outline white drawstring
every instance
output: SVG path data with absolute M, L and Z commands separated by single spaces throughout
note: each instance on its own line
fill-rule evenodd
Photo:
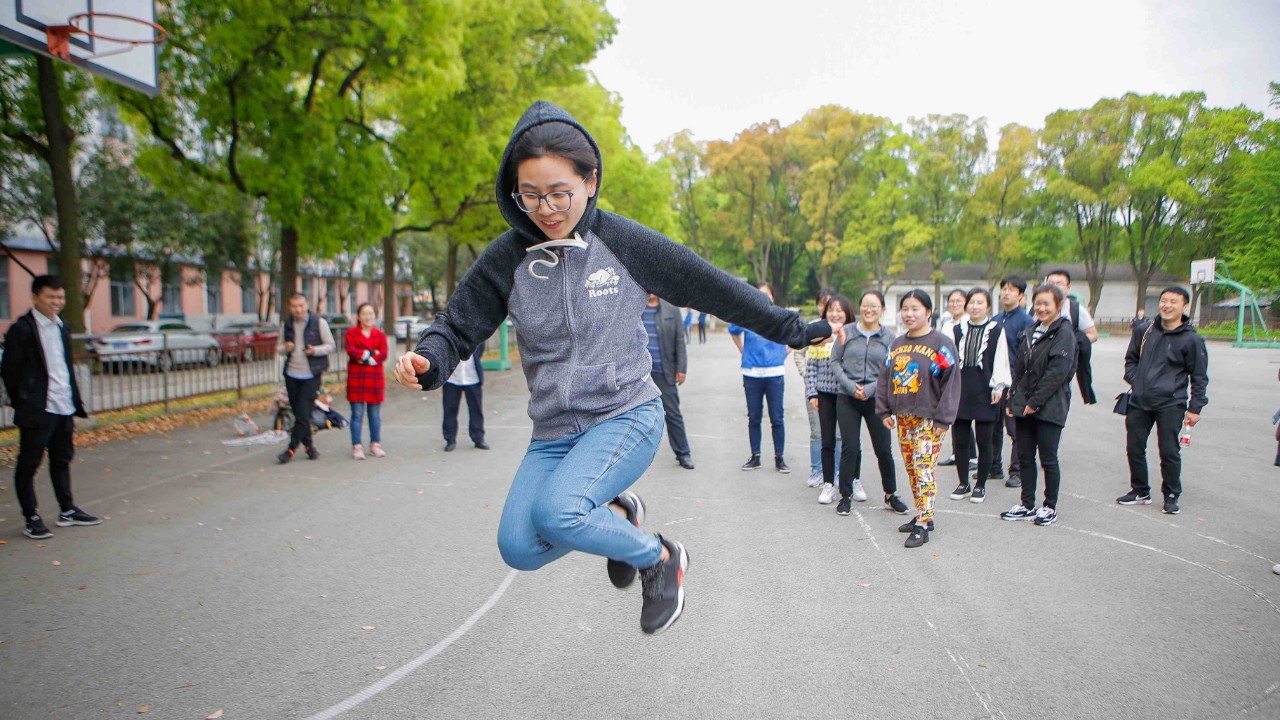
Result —
M 556 247 L 572 247 L 584 249 L 589 246 L 576 231 L 573 238 L 557 240 L 552 240 L 528 247 L 526 252 L 532 252 L 536 250 L 542 250 L 550 259 L 542 258 L 533 260 L 528 267 L 528 271 L 533 277 L 544 280 L 548 280 L 550 276 L 543 276 L 536 273 L 534 267 L 539 264 L 544 265 L 549 269 L 557 266 L 560 258 L 550 250 Z

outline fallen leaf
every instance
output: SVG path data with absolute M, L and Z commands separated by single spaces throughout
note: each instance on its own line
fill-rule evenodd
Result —
M 205 524 L 202 522 L 197 522 L 196 524 L 199 526 L 203 526 Z
M 931 556 L 936 558 L 940 557 L 940 553 L 938 552 L 933 552 Z
M 215 527 L 215 530 L 219 532 L 223 532 L 223 528 L 219 527 Z
M 62 564 L 59 560 L 55 560 L 51 562 L 53 566 L 61 566 Z
M 144 704 L 138 708 L 137 713 L 142 714 L 148 713 L 150 709 L 149 705 Z
M 304 539 L 308 539 L 308 540 L 312 539 L 312 536 L 304 536 L 303 535 Z
M 8 544 L 6 540 L 0 540 L 0 545 Z
M 112 472 L 112 469 L 109 467 L 104 467 L 103 471 L 104 473 L 108 473 Z
M 377 626 L 367 625 L 362 625 L 361 628 L 366 631 L 371 631 L 377 628 L 375 627 Z
M 78 588 L 79 590 L 83 590 L 87 589 L 87 584 L 80 584 Z
M 425 491 L 421 489 L 420 489 L 416 491 L 418 495 L 419 494 L 424 494 Z
M 381 671 L 386 669 L 386 665 L 379 665 L 375 666 L 375 670 L 377 670 Z
M 428 474 L 435 474 L 437 473 L 433 470 L 426 470 L 425 473 Z
M 207 716 L 206 716 L 205 720 L 218 720 L 223 717 L 223 709 L 220 708 L 215 711 Z
M 860 587 L 862 587 L 866 588 L 871 587 L 871 583 L 859 583 Z

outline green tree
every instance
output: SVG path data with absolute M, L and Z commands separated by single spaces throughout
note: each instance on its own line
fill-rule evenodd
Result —
M 865 191 L 853 199 L 851 217 L 843 232 L 842 252 L 861 259 L 868 269 L 870 283 L 883 292 L 903 269 L 908 255 L 931 242 L 933 228 L 922 222 L 913 211 L 910 196 L 912 179 L 907 160 L 910 138 L 893 126 L 879 148 L 869 157 L 866 170 L 871 181 L 865 187 Z
M 1023 262 L 1026 245 L 1024 237 L 1034 208 L 1038 135 L 1034 130 L 1015 124 L 1009 124 L 1002 128 L 994 165 L 991 171 L 979 177 L 972 197 L 964 214 L 963 232 L 970 255 L 985 262 L 985 276 L 988 287 L 995 287 L 1011 268 Z

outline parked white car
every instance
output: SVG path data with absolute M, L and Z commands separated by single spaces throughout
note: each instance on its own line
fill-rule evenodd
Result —
M 409 334 L 409 337 L 417 338 L 417 336 L 431 324 L 417 316 L 400 316 L 396 318 L 395 329 L 395 336 L 398 341 L 403 342 L 406 340 L 406 330 Z
M 222 359 L 222 352 L 218 340 L 208 333 L 196 331 L 183 322 L 171 320 L 129 322 L 117 326 L 110 333 L 92 338 L 89 342 L 89 349 L 104 363 L 122 363 L 133 362 L 145 364 L 153 368 L 168 371 L 179 365 L 192 364 L 204 364 L 210 367 L 218 366 Z

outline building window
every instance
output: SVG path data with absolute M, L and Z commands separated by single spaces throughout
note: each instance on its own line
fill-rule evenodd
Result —
M 349 279 L 346 284 L 347 296 L 347 310 L 349 314 L 354 314 L 357 306 L 356 301 L 356 282 Z
M 252 313 L 257 315 L 258 311 L 257 304 L 258 300 L 256 284 L 256 280 L 252 273 L 242 272 L 240 276 L 242 311 L 244 313 Z
M 307 299 L 309 307 L 314 306 L 315 302 L 314 291 L 314 278 L 308 277 L 301 277 L 301 292 Z
M 222 313 L 222 293 L 221 272 L 206 272 L 205 276 L 206 286 L 206 302 L 208 314 L 218 314 Z
M 181 268 L 169 266 L 164 271 L 161 302 L 162 306 L 162 314 L 171 316 L 183 314 L 182 297 Z
M 9 264 L 7 256 L 0 256 L 0 318 L 8 319 L 11 315 L 10 300 Z
M 115 260 L 110 263 L 109 271 L 110 287 L 111 315 L 118 317 L 133 317 L 136 311 L 135 306 L 134 284 L 132 264 L 125 260 Z
M 47 256 L 47 265 L 46 274 L 57 277 L 61 277 L 59 257 L 56 250 L 52 250 Z
M 331 314 L 340 312 L 337 303 L 336 282 L 336 278 L 328 278 L 325 282 L 325 297 L 324 312 Z

